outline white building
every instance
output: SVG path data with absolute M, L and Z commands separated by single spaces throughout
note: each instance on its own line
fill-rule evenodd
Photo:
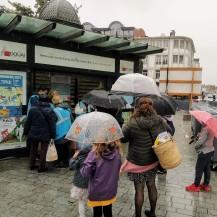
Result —
M 173 96 L 189 96 L 187 97 L 199 96 L 201 93 L 202 73 L 202 69 L 200 66 L 199 59 L 194 59 L 195 50 L 194 43 L 192 39 L 187 37 L 181 36 L 176 36 L 173 30 L 169 36 L 163 35 L 159 37 L 146 37 L 142 39 L 136 39 L 138 40 L 146 42 L 150 45 L 164 48 L 164 52 L 160 54 L 152 55 L 147 56 L 144 62 L 143 69 L 143 73 L 155 79 L 159 86 L 161 92 L 165 92 Z
M 128 39 L 128 40 L 132 40 L 138 37 L 145 37 L 145 33 L 143 29 L 142 28 L 128 27 L 124 26 L 121 22 L 117 21 L 114 21 L 110 23 L 108 27 L 99 28 L 94 26 L 92 23 L 88 22 L 83 23 L 84 29 L 89 31 L 98 32 L 106 35 L 111 36 Z

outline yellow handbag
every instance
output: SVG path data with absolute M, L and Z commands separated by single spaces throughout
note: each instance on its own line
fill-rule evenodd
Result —
M 159 138 L 160 134 L 157 138 L 153 147 L 153 149 L 159 160 L 161 166 L 165 169 L 171 169 L 175 168 L 181 164 L 182 160 L 182 156 L 175 141 L 174 140 L 167 132 L 164 132 L 164 134 L 166 133 L 167 135 L 167 139 L 162 142 L 160 142 Z

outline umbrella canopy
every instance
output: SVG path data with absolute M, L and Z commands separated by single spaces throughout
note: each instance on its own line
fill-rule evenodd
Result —
M 157 113 L 158 114 L 162 116 L 170 115 L 174 115 L 175 114 L 177 109 L 177 105 L 173 100 L 172 98 L 167 95 L 164 94 L 160 96 L 162 97 L 151 95 L 146 95 L 145 97 L 151 98 L 153 102 L 153 106 Z
M 206 123 L 208 120 L 213 118 L 211 114 L 207 112 L 203 111 L 193 110 L 195 111 L 190 111 L 189 113 L 199 122 L 205 124 L 206 124 Z
M 109 114 L 101 112 L 97 112 L 95 111 L 78 117 L 74 122 L 71 128 L 67 134 L 65 139 L 71 140 L 80 144 L 80 148 L 83 148 L 82 145 L 86 146 L 86 144 L 103 143 L 109 143 L 120 139 L 124 136 L 123 135 L 122 131 L 118 123 L 115 119 L 114 117 Z
M 155 96 L 154 97 L 150 96 L 150 98 L 151 98 L 153 102 L 153 106 L 155 109 L 157 113 L 158 114 L 162 116 L 171 115 L 175 115 L 177 107 L 178 106 L 174 105 L 174 104 L 169 97 L 170 96 L 163 96 L 159 97 Z
M 209 131 L 217 138 L 217 119 L 215 118 L 209 118 L 211 119 L 207 120 L 206 125 Z
M 151 95 L 155 95 L 160 96 L 160 93 L 158 88 L 154 80 L 153 79 L 138 73 L 131 73 L 133 74 L 129 74 L 121 76 L 117 79 L 117 80 L 113 85 L 111 91 L 120 95 L 128 95 L 137 96 L 141 94 Z
M 93 90 L 84 95 L 83 100 L 85 103 L 90 104 L 94 106 L 110 109 L 116 109 L 118 110 L 125 106 L 127 103 L 123 98 L 123 97 L 117 95 L 111 94 L 109 92 L 102 90 Z
M 174 115 L 176 112 L 176 108 L 173 104 L 168 98 L 155 96 L 151 95 L 152 96 L 145 96 L 149 98 L 153 101 L 153 106 L 156 111 L 158 115 L 164 116 L 169 115 Z

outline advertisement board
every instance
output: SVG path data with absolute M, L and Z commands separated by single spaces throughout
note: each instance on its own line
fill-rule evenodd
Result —
M 85 69 L 100 71 L 111 72 L 115 72 L 115 59 L 111 58 L 104 57 L 87 54 L 57 49 L 39 46 L 35 46 L 35 63 L 51 65 L 67 67 Z
M 6 41 L 2 40 L 0 40 L 0 59 L 5 60 L 15 61 L 22 62 L 26 62 L 27 60 L 27 49 L 26 44 L 19 43 Z
M 22 106 L 26 104 L 26 72 L 6 71 L 0 70 L 0 150 L 7 148 L 11 148 L 11 146 L 18 146 L 25 143 L 22 136 L 26 117 L 22 113 Z

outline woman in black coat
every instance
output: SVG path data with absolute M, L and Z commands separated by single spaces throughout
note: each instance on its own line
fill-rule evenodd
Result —
M 39 102 L 34 106 L 30 109 L 24 129 L 24 135 L 26 135 L 31 144 L 30 153 L 30 169 L 33 170 L 36 168 L 35 165 L 36 158 L 39 144 L 40 144 L 40 164 L 38 170 L 38 172 L 43 172 L 47 170 L 46 165 L 46 155 L 48 147 L 50 140 L 55 138 L 56 130 L 56 124 L 57 118 L 55 114 L 51 108 L 47 97 L 43 97 L 39 96 Z

